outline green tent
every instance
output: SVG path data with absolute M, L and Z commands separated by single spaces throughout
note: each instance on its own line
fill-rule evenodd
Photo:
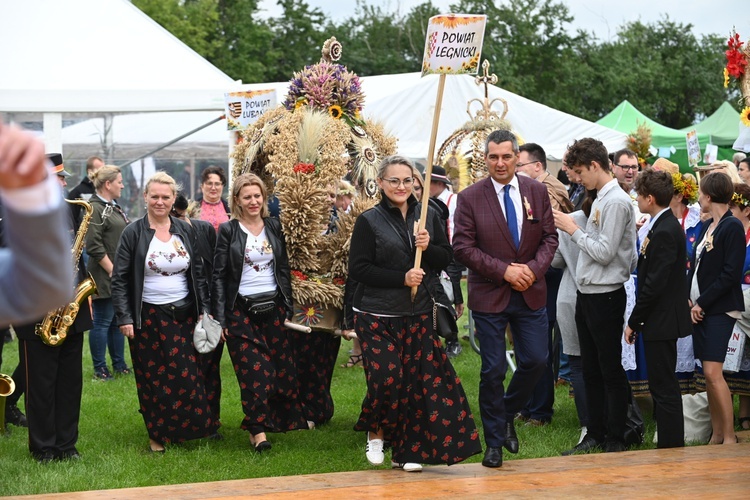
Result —
M 730 103 L 724 102 L 714 113 L 701 122 L 693 126 L 681 129 L 685 133 L 694 128 L 699 134 L 705 134 L 709 136 L 711 143 L 721 147 L 725 146 L 731 148 L 738 135 L 738 126 L 740 119 L 740 113 L 734 109 Z
M 691 172 L 687 158 L 687 152 L 686 131 L 669 128 L 654 121 L 642 113 L 628 101 L 624 100 L 611 112 L 596 122 L 596 123 L 627 134 L 634 133 L 640 123 L 644 123 L 651 128 L 652 136 L 652 146 L 658 149 L 674 147 L 677 151 L 669 156 L 670 160 L 678 164 L 682 172 Z M 702 153 L 706 144 L 709 144 L 709 135 L 701 132 L 694 126 L 687 129 L 696 128 Z

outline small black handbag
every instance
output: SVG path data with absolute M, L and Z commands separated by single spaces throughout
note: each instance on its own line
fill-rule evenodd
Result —
M 451 308 L 436 301 L 434 301 L 433 310 L 433 328 L 437 335 L 443 338 L 447 341 L 453 341 L 457 340 L 458 334 L 458 328 L 456 320 L 451 309 Z
M 247 314 L 250 319 L 254 321 L 260 321 L 266 319 L 272 315 L 277 305 L 278 290 L 274 290 L 274 291 L 248 295 L 244 296 L 240 296 Z

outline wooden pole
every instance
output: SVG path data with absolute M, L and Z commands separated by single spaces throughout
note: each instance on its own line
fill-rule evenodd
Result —
M 430 139 L 426 167 L 425 167 L 423 192 L 421 203 L 422 203 L 419 222 L 418 226 L 418 230 L 424 229 L 426 224 L 426 219 L 430 195 L 430 188 L 431 176 L 433 165 L 437 131 L 438 127 L 446 76 L 445 74 L 440 74 L 438 89 Z M 421 265 L 422 250 L 417 247 L 414 267 L 418 269 Z M 418 287 L 411 287 L 411 297 L 414 302 Z

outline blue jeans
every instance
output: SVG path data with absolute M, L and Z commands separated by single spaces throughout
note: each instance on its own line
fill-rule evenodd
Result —
M 95 373 L 107 368 L 106 355 L 107 347 L 111 358 L 113 370 L 117 372 L 127 368 L 124 356 L 124 337 L 116 324 L 113 305 L 111 298 L 102 298 L 93 300 L 93 326 L 89 333 L 89 342 Z

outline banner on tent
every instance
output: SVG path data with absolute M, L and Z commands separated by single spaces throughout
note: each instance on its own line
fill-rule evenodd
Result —
M 245 91 L 225 93 L 225 113 L 227 118 L 228 130 L 245 130 L 255 122 L 267 111 L 276 107 L 277 105 L 276 89 L 266 89 L 268 90 Z
M 690 130 L 686 135 L 687 151 L 688 161 L 691 168 L 696 167 L 701 159 L 701 154 L 699 140 L 697 134 L 695 130 Z
M 430 74 L 477 74 L 481 52 L 486 21 L 486 15 L 449 14 L 435 16 L 429 19 L 422 69 L 422 76 Z

